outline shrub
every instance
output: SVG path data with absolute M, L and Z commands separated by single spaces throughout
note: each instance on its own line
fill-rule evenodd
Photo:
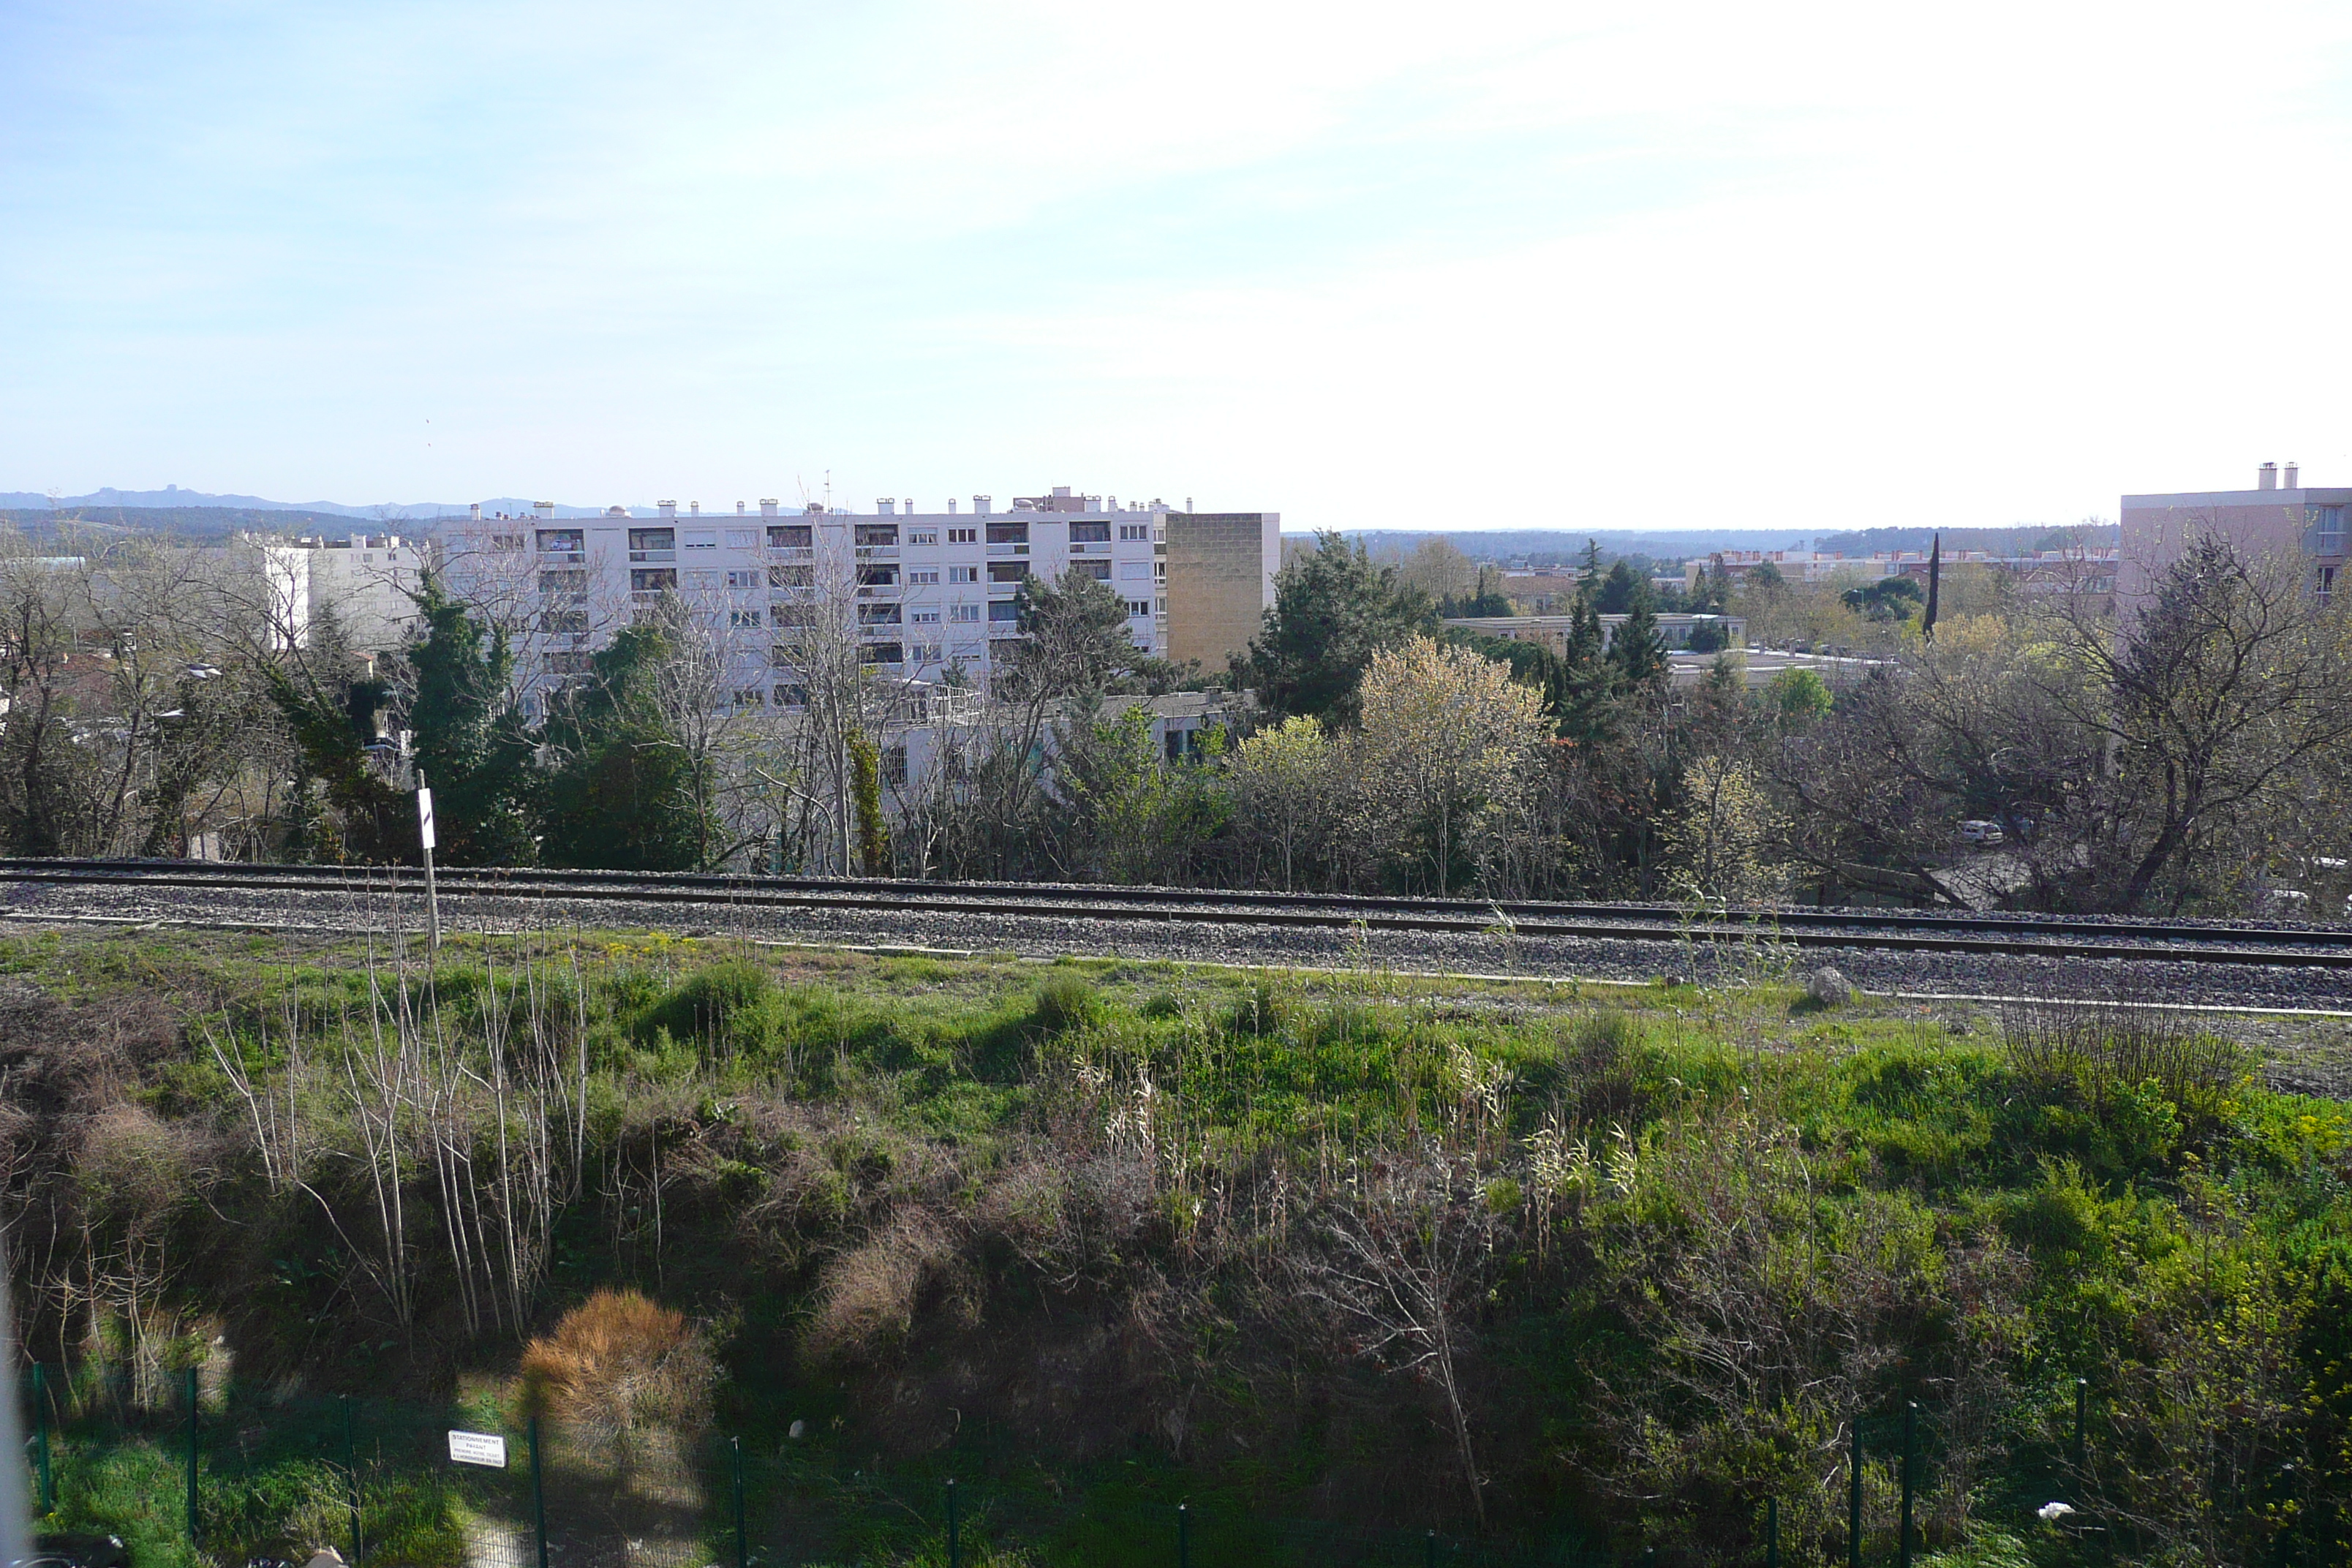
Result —
M 646 1008 L 636 1020 L 639 1038 L 650 1041 L 663 1029 L 676 1039 L 731 1051 L 761 1048 L 772 1042 L 779 991 L 767 970 L 748 961 L 711 965 L 692 973 Z
M 1097 991 L 1089 982 L 1077 974 L 1059 973 L 1048 977 L 1040 987 L 1033 1016 L 1035 1025 L 1045 1032 L 1056 1034 L 1099 1024 L 1105 1006 Z
M 552 1332 L 528 1343 L 520 1363 L 520 1402 L 525 1414 L 561 1420 L 609 1447 L 619 1468 L 627 1468 L 640 1431 L 647 1426 L 688 1433 L 706 1422 L 714 1367 L 697 1331 L 681 1313 L 660 1306 L 635 1290 L 599 1289 L 561 1319 Z
M 903 1341 L 910 1330 L 923 1289 L 945 1270 L 952 1252 L 949 1237 L 928 1214 L 913 1210 L 859 1247 L 836 1258 L 823 1272 L 816 1313 L 805 1335 L 806 1347 L 817 1359 L 871 1363 Z

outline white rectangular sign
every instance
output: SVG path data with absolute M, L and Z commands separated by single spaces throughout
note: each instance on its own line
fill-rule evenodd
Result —
M 455 1430 L 446 1432 L 451 1462 L 502 1468 L 507 1467 L 506 1439 L 502 1436 Z
M 433 801 L 430 787 L 420 787 L 416 793 L 420 824 L 421 847 L 428 851 L 436 847 Z

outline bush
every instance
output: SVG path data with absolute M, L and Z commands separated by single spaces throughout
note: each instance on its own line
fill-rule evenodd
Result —
M 1097 991 L 1088 981 L 1076 974 L 1060 973 L 1049 977 L 1040 987 L 1033 1016 L 1035 1026 L 1050 1034 L 1098 1026 L 1103 1016 L 1104 1004 Z
M 639 1037 L 649 1042 L 663 1029 L 676 1039 L 731 1052 L 761 1050 L 774 1042 L 779 989 L 767 970 L 750 962 L 733 962 L 709 966 L 689 975 L 640 1013 L 635 1028 Z
M 520 1363 L 522 1413 L 563 1421 L 609 1447 L 619 1467 L 628 1466 L 639 1431 L 647 1426 L 688 1433 L 707 1422 L 713 1367 L 698 1331 L 681 1313 L 660 1306 L 635 1290 L 600 1289 L 563 1316 L 551 1334 L 530 1342 Z

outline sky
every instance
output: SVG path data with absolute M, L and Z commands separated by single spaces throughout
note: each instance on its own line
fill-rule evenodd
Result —
M 2118 493 L 2250 487 L 2259 463 L 2299 461 L 2310 484 L 2352 484 L 2352 5 L 1626 4 L 1105 5 L 1067 0 L 723 4 L 0 1 L 0 490 L 182 488 L 361 504 L 528 495 L 580 505 L 824 500 L 1009 498 L 1049 488 L 1284 514 L 1285 529 L 1994 526 L 2115 516 Z

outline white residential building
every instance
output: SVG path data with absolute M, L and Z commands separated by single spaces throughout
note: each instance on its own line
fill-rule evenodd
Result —
M 1128 631 L 1138 647 L 1166 658 L 1171 648 L 1169 565 L 1173 539 L 1179 574 L 1225 626 L 1244 617 L 1252 629 L 1270 598 L 1279 552 L 1279 514 L 1194 514 L 1056 489 L 998 511 L 989 496 L 973 496 L 971 509 L 918 513 L 911 500 L 881 499 L 871 514 L 813 506 L 787 513 L 773 499 L 715 514 L 663 501 L 653 517 L 634 517 L 616 506 L 599 518 L 558 521 L 543 502 L 531 518 L 471 518 L 445 525 L 436 544 L 454 589 L 515 627 L 518 672 L 528 689 L 584 672 L 594 651 L 672 590 L 731 651 L 735 701 L 797 706 L 802 697 L 791 634 L 816 599 L 849 595 L 864 661 L 892 676 L 935 683 L 957 672 L 976 683 L 990 673 L 992 650 L 1018 634 L 1016 594 L 1030 574 L 1053 582 L 1073 569 L 1101 580 L 1126 605 Z M 1247 571 L 1233 570 L 1234 540 L 1246 534 Z
M 304 537 L 290 542 L 256 538 L 247 541 L 257 552 L 278 637 L 299 645 L 307 644 L 316 622 L 331 611 L 352 650 L 369 655 L 389 651 L 404 643 L 417 615 L 411 593 L 417 587 L 429 556 L 424 541 L 390 534 L 360 534 L 340 539 Z

